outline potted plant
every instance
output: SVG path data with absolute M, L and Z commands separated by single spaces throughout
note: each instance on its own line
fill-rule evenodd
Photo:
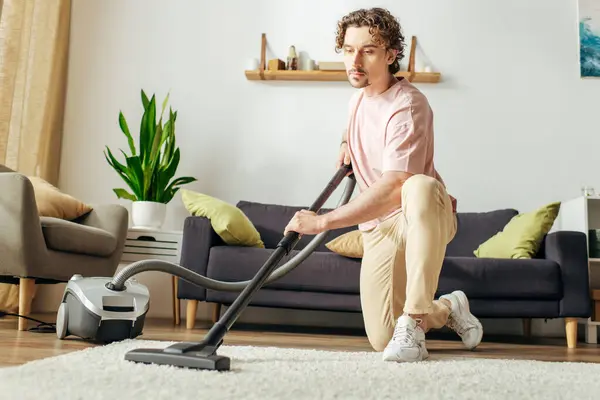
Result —
M 109 164 L 125 182 L 131 191 L 121 188 L 113 188 L 114 192 L 118 198 L 132 200 L 132 221 L 135 228 L 156 229 L 162 226 L 166 213 L 166 204 L 170 202 L 181 186 L 196 181 L 196 178 L 187 176 L 174 178 L 180 159 L 180 149 L 176 147 L 175 132 L 175 125 L 177 114 L 169 106 L 169 115 L 163 125 L 163 117 L 169 97 L 169 93 L 164 100 L 158 123 L 156 119 L 156 101 L 154 93 L 150 100 L 142 89 L 141 96 L 144 111 L 140 124 L 138 147 L 138 152 L 123 113 L 119 112 L 119 125 L 127 140 L 131 154 L 127 154 L 119 148 L 125 159 L 124 163 L 119 162 L 107 146 L 104 155 Z

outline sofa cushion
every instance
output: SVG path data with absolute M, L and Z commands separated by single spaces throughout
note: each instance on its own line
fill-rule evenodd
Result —
M 532 258 L 538 253 L 543 239 L 552 227 L 558 215 L 561 203 L 559 202 L 553 202 L 530 212 L 520 214 L 512 218 L 502 231 L 493 236 L 477 248 L 474 253 L 476 257 L 485 258 Z
M 438 296 L 459 289 L 465 292 L 469 298 L 522 299 L 562 299 L 562 283 L 560 267 L 556 262 L 544 259 L 502 259 L 466 257 L 446 257 L 443 264 L 438 287 Z
M 266 248 L 274 249 L 283 237 L 284 229 L 297 211 L 310 208 L 307 206 L 287 206 L 246 201 L 242 200 L 236 204 L 238 208 L 242 210 L 259 232 Z M 329 252 L 325 245 L 326 242 L 344 233 L 358 228 L 354 226 L 345 228 L 333 230 L 328 233 L 327 239 L 316 248 L 316 251 L 324 251 Z M 316 236 L 313 235 L 303 235 L 294 249 L 301 250 Z M 320 214 L 331 211 L 331 209 L 324 208 L 320 210 Z
M 111 255 L 115 250 L 117 246 L 117 238 L 110 233 L 101 229 L 72 222 L 57 218 L 49 217 L 40 217 L 42 230 L 48 248 L 58 251 L 105 257 Z
M 71 221 L 89 213 L 93 208 L 89 205 L 72 196 L 62 192 L 56 187 L 40 177 L 34 176 L 28 177 L 33 187 L 37 207 L 39 215 L 45 217 L 53 217 Z
M 302 263 L 286 275 L 276 281 L 269 284 L 268 288 L 337 293 L 359 293 L 359 283 L 360 261 L 347 258 L 328 251 L 329 252 L 314 252 Z M 213 279 L 228 281 L 240 281 L 251 280 L 268 258 L 276 250 L 270 249 L 250 248 L 246 247 L 219 246 L 211 248 L 207 269 L 207 276 Z M 278 267 L 283 265 L 292 258 L 300 251 L 294 250 L 279 262 Z
M 244 213 L 237 207 L 224 201 L 205 194 L 186 189 L 181 189 L 182 201 L 188 211 L 191 215 L 205 217 L 209 219 L 214 230 L 225 243 L 232 245 L 246 246 L 263 248 L 264 244 L 259 233 Z
M 514 209 L 502 209 L 486 212 L 457 213 L 457 231 L 455 236 L 452 241 L 448 244 L 446 251 L 446 256 L 461 257 L 475 257 L 474 252 L 478 246 L 503 229 L 513 217 L 517 215 L 518 211 Z
M 335 238 L 330 241 L 325 243 L 325 246 L 330 250 L 340 255 L 347 257 L 361 259 L 364 253 L 363 240 L 362 232 L 358 230 L 353 230 L 353 231 L 346 233 Z

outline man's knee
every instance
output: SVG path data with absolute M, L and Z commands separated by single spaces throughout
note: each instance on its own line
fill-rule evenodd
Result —
M 369 343 L 375 351 L 382 351 L 387 345 L 393 335 L 394 327 L 394 317 L 388 312 L 381 309 L 381 313 L 373 314 L 364 314 L 365 329 Z
M 410 193 L 417 193 L 420 195 L 433 194 L 437 192 L 439 188 L 439 181 L 434 178 L 427 175 L 421 174 L 417 174 L 412 176 L 406 180 L 402 187 L 403 192 Z
M 443 204 L 443 191 L 440 182 L 436 179 L 426 175 L 418 174 L 410 177 L 402 186 L 402 202 L 407 212 L 419 212 L 419 210 L 425 213 L 430 210 L 432 206 L 441 205 Z
M 367 333 L 367 337 L 373 349 L 378 352 L 383 351 L 389 342 L 392 336 L 393 329 L 389 329 L 382 327 L 377 328 L 372 331 Z

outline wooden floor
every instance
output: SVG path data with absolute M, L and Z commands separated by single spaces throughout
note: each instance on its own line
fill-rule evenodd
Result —
M 484 336 L 484 342 L 474 351 L 465 351 L 456 335 L 441 332 L 428 334 L 428 351 L 432 360 L 456 357 L 474 357 L 555 361 L 600 362 L 600 346 L 587 344 L 580 341 L 577 349 L 567 349 L 565 339 L 510 337 L 494 337 Z M 335 330 L 303 329 L 286 327 L 240 326 L 233 327 L 225 339 L 224 345 L 245 345 L 311 348 L 341 351 L 372 351 L 366 338 L 362 332 Z M 17 322 L 12 316 L 0 320 L 0 366 L 18 365 L 32 360 L 54 356 L 86 348 L 93 345 L 76 338 L 59 341 L 54 333 L 42 333 L 26 331 L 17 331 Z M 195 330 L 187 330 L 184 323 L 177 327 L 169 320 L 148 320 L 145 325 L 143 335 L 140 339 L 174 341 L 199 341 L 211 326 L 207 323 L 197 322 Z M 54 322 L 52 315 L 37 315 L 33 317 L 43 321 Z M 30 322 L 28 327 L 35 327 L 38 323 Z

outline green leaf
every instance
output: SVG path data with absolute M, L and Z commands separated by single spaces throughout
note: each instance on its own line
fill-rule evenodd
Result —
M 161 200 L 163 203 L 167 203 L 172 200 L 173 197 L 180 188 L 181 185 L 187 184 L 196 181 L 197 179 L 193 177 L 181 177 L 172 181 L 166 189 Z
M 133 157 L 129 156 L 122 151 L 124 150 L 120 150 L 126 161 L 126 166 L 124 171 L 126 175 L 126 182 L 132 190 L 137 198 L 141 198 L 143 195 L 141 181 L 137 175 L 135 170 L 131 166 L 132 158 L 139 158 L 139 156 L 135 156 Z
M 132 189 L 136 194 L 139 200 L 147 200 L 146 191 L 147 188 L 145 184 L 144 173 L 141 162 L 139 156 L 135 156 L 126 158 L 128 170 L 133 185 Z
M 120 112 L 119 115 L 119 124 L 123 133 L 124 133 L 127 138 L 130 150 L 131 150 L 132 155 L 136 155 L 136 151 L 134 142 L 127 123 L 125 118 L 122 112 Z
M 144 91 L 145 90 L 141 90 L 141 95 L 143 107 L 145 110 L 148 107 L 149 101 L 147 96 Z
M 104 154 L 107 161 L 124 181 L 134 192 L 139 198 L 140 194 L 138 189 L 137 191 L 137 184 L 133 181 L 130 173 L 129 168 L 117 161 L 108 147 L 107 147 Z
M 116 159 L 108 147 L 106 147 L 105 156 L 106 159 L 116 172 L 122 176 L 127 177 L 127 168 L 117 160 Z
M 191 183 L 197 181 L 197 179 L 193 177 L 188 176 L 184 176 L 173 180 L 167 187 L 165 191 L 166 192 L 173 190 L 176 192 L 178 190 L 180 186 Z
M 147 123 L 148 135 L 146 144 L 149 157 L 151 154 L 151 147 L 154 140 L 156 129 L 156 100 L 154 94 L 150 101 L 148 114 L 147 117 Z M 151 161 L 148 158 L 147 161 Z
M 161 120 L 164 113 L 164 112 L 168 103 L 169 98 L 170 96 L 170 92 L 168 92 L 163 102 L 161 110 Z
M 150 158 L 153 166 L 156 164 L 160 157 L 160 144 L 162 143 L 163 137 L 162 132 L 163 128 L 162 123 L 162 117 L 156 127 L 156 131 L 154 135 L 153 142 L 151 148 L 151 153 Z
M 173 180 L 169 185 L 169 187 L 186 184 L 197 181 L 197 179 L 193 177 L 187 176 L 183 176 L 185 177 L 180 177 Z
M 162 180 L 160 183 L 160 185 L 166 188 L 169 182 L 174 176 L 179 164 L 180 158 L 180 151 L 177 147 L 173 156 L 170 160 L 168 164 L 161 175 Z
M 164 155 L 163 161 L 161 164 L 162 169 L 166 169 L 174 154 L 173 153 L 176 145 L 175 140 L 175 123 L 177 112 L 173 113 L 171 108 L 169 114 L 169 119 L 167 122 L 169 129 L 167 133 L 167 137 L 165 143 Z
M 148 164 L 151 146 L 154 136 L 156 123 L 156 108 L 155 95 L 153 95 L 144 112 L 140 127 L 140 152 L 142 164 L 145 168 Z
M 171 133 L 171 121 L 168 120 L 163 126 L 162 129 L 162 137 L 159 146 L 160 149 L 162 149 L 163 156 L 161 160 L 160 164 L 162 164 L 165 158 L 165 156 L 164 147 L 167 140 L 170 137 Z
M 113 189 L 113 190 L 119 199 L 120 198 L 125 199 L 133 201 L 137 201 L 137 200 L 136 196 L 135 196 L 124 189 L 120 188 L 116 188 L 118 189 Z
M 166 189 L 167 185 L 174 175 L 178 166 L 180 157 L 179 150 L 177 150 L 174 156 L 170 159 L 166 159 L 167 155 L 165 153 L 165 160 L 168 164 L 164 166 L 159 167 L 158 183 L 157 183 L 159 188 L 157 192 L 157 197 L 162 198 Z

